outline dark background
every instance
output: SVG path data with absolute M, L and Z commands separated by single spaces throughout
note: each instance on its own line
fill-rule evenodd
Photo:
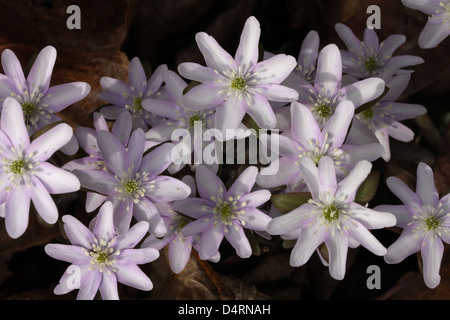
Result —
M 74 81 L 86 81 L 93 89 L 87 98 L 62 111 L 61 116 L 73 126 L 92 126 L 91 114 L 104 103 L 96 96 L 101 90 L 99 80 L 101 76 L 109 76 L 127 81 L 128 61 L 137 55 L 150 72 L 162 63 L 175 71 L 180 62 L 204 62 L 194 40 L 196 32 L 203 31 L 210 33 L 232 56 L 236 49 L 244 22 L 252 14 L 261 22 L 261 44 L 265 50 L 297 56 L 304 37 L 312 28 L 320 33 L 321 47 L 332 42 L 344 48 L 333 27 L 338 22 L 346 23 L 361 39 L 368 16 L 366 9 L 372 3 L 381 7 L 381 29 L 376 31 L 381 41 L 393 33 L 405 34 L 408 41 L 393 54 L 417 54 L 425 59 L 425 63 L 416 67 L 410 85 L 399 100 L 424 105 L 428 110 L 428 114 L 404 123 L 417 133 L 414 141 L 407 143 L 392 141 L 392 159 L 388 164 L 377 160 L 373 167 L 381 172 L 380 187 L 371 205 L 399 203 L 383 183 L 387 177 L 395 175 L 414 188 L 417 164 L 422 161 L 428 163 L 434 169 L 437 188 L 441 194 L 448 193 L 450 186 L 449 153 L 450 145 L 448 123 L 450 116 L 450 79 L 449 58 L 450 39 L 445 40 L 437 48 L 426 50 L 418 48 L 417 39 L 426 21 L 425 14 L 404 8 L 399 0 L 358 1 L 346 0 L 221 0 L 158 0 L 144 1 L 134 0 L 94 1 L 28 0 L 9 1 L 0 0 L 0 52 L 7 48 L 12 49 L 25 67 L 34 54 L 47 45 L 54 45 L 59 52 L 52 78 L 52 85 Z M 259 254 L 241 261 L 225 243 L 221 249 L 223 258 L 217 265 L 199 260 L 194 252 L 185 270 L 177 276 L 169 270 L 165 249 L 157 261 L 142 267 L 154 282 L 155 288 L 150 292 L 141 292 L 132 288 L 120 286 L 121 299 L 306 299 L 450 299 L 450 255 L 446 251 L 441 269 L 442 283 L 433 291 L 424 285 L 417 257 L 413 255 L 398 265 L 389 265 L 363 248 L 349 250 L 347 276 L 341 281 L 333 280 L 316 255 L 302 268 L 289 267 L 289 250 L 283 249 L 279 240 L 267 241 L 258 238 L 257 246 Z M 43 224 L 32 212 L 28 229 L 23 236 L 15 240 L 8 238 L 2 220 L 0 224 L 0 299 L 75 299 L 76 292 L 63 296 L 54 296 L 53 291 L 68 264 L 48 257 L 42 248 L 49 242 L 64 242 L 59 224 L 51 226 Z M 84 193 L 56 198 L 61 214 L 73 214 L 87 223 L 94 215 L 83 212 Z M 81 30 L 70 30 L 66 28 L 67 6 L 77 4 L 81 10 Z M 369 265 L 378 265 L 381 270 L 381 289 L 369 290 L 366 285 Z M 374 231 L 384 245 L 389 246 L 398 236 L 399 229 Z

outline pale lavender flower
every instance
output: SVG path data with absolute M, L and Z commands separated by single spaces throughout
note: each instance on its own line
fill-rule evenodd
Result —
M 424 61 L 421 57 L 410 55 L 399 55 L 393 56 L 394 51 L 402 45 L 406 40 L 405 35 L 395 34 L 391 35 L 380 43 L 375 30 L 366 28 L 364 32 L 363 41 L 360 41 L 349 27 L 341 23 L 335 25 L 336 31 L 348 50 L 341 50 L 342 59 L 344 72 L 360 79 L 376 76 L 386 80 L 396 74 L 403 73 L 410 73 L 413 71 L 402 69 L 423 63 Z
M 186 62 L 179 65 L 178 70 L 181 76 L 201 83 L 187 92 L 183 99 L 183 106 L 192 110 L 202 110 L 215 107 L 215 127 L 223 132 L 227 129 L 236 129 L 240 124 L 246 113 L 250 115 L 257 124 L 262 128 L 270 129 L 276 127 L 276 118 L 269 101 L 276 101 L 291 102 L 296 100 L 298 96 L 296 91 L 280 84 L 291 72 L 297 64 L 294 57 L 281 54 L 276 55 L 270 59 L 258 62 L 258 47 L 261 29 L 258 20 L 254 17 L 249 17 L 244 26 L 239 45 L 234 58 L 220 46 L 214 38 L 203 32 L 196 34 L 196 40 L 206 62 L 206 67 L 199 64 Z
M 133 129 L 142 128 L 145 132 L 149 126 L 153 126 L 163 119 L 153 114 L 146 111 L 142 106 L 143 101 L 149 98 L 158 96 L 163 80 L 163 76 L 167 69 L 167 65 L 159 65 L 148 79 L 142 64 L 139 58 L 135 57 L 130 61 L 128 69 L 128 78 L 129 84 L 117 79 L 105 76 L 100 79 L 100 83 L 104 91 L 99 93 L 99 98 L 111 105 L 100 108 L 100 112 L 108 119 L 116 119 L 122 111 L 127 110 L 131 113 L 133 120 Z
M 98 132 L 97 137 L 98 146 L 102 154 L 106 170 L 74 170 L 73 172 L 80 180 L 82 186 L 90 190 L 107 196 L 107 200 L 112 202 L 114 207 L 114 223 L 119 234 L 128 231 L 133 216 L 139 221 L 143 220 L 150 223 L 150 233 L 160 236 L 164 235 L 167 230 L 154 203 L 164 203 L 186 198 L 190 192 L 190 188 L 184 183 L 179 180 L 169 176 L 161 175 L 171 163 L 171 151 L 174 144 L 166 143 L 144 155 L 145 135 L 142 129 L 136 129 L 132 134 L 126 148 L 121 141 L 110 132 L 105 130 Z
M 181 230 L 184 237 L 200 234 L 201 238 L 198 248 L 199 257 L 205 261 L 216 255 L 224 236 L 235 249 L 238 256 L 242 258 L 247 258 L 251 256 L 252 250 L 249 242 L 244 232 L 244 228 L 256 231 L 264 231 L 268 222 L 271 218 L 257 208 L 270 199 L 271 193 L 266 190 L 252 191 L 258 170 L 255 166 L 251 166 L 244 170 L 227 191 L 224 184 L 216 174 L 204 166 L 199 166 L 196 171 L 197 190 L 201 198 L 189 198 L 174 202 L 173 209 L 196 220 L 187 225 Z
M 145 248 L 149 247 L 161 250 L 168 245 L 168 254 L 170 266 L 173 272 L 178 274 L 184 269 L 190 257 L 193 248 L 198 249 L 199 235 L 189 236 L 184 236 L 182 233 L 182 229 L 188 224 L 193 221 L 193 219 L 185 215 L 180 214 L 174 210 L 171 203 L 166 203 L 162 204 L 155 204 L 160 209 L 162 217 L 167 226 L 168 230 L 164 237 L 160 238 L 150 235 L 145 239 L 141 246 L 141 247 Z M 196 193 L 195 179 L 191 176 L 186 176 L 181 180 L 191 187 L 191 193 L 190 197 L 195 197 Z M 218 251 L 210 260 L 215 263 L 220 260 L 220 254 Z
M 51 46 L 47 46 L 40 51 L 30 70 L 29 74 L 25 77 L 20 63 L 14 52 L 9 49 L 4 50 L 1 57 L 2 61 L 2 65 L 5 75 L 0 75 L 0 105 L 3 105 L 3 101 L 8 97 L 14 97 L 20 104 L 24 114 L 24 120 L 26 124 L 29 135 L 31 135 L 46 125 L 62 120 L 56 114 L 72 104 L 81 100 L 89 94 L 91 88 L 89 84 L 84 82 L 74 82 L 50 87 L 51 77 L 55 62 L 57 53 L 55 48 Z M 79 149 L 74 136 L 66 146 L 62 147 L 62 151 L 68 154 L 73 154 Z
M 342 80 L 342 64 L 340 51 L 335 44 L 329 44 L 320 51 L 317 63 L 317 68 L 314 80 L 314 84 L 305 83 L 296 88 L 299 93 L 299 97 L 298 101 L 311 109 L 316 120 L 320 127 L 323 127 L 328 120 L 333 114 L 338 104 L 345 100 L 350 100 L 356 108 L 367 102 L 374 100 L 382 94 L 384 90 L 384 82 L 381 78 L 373 77 L 361 80 L 347 85 L 343 85 Z
M 412 75 L 408 74 L 399 74 L 386 81 L 386 85 L 389 89 L 389 92 L 374 104 L 361 112 L 355 115 L 347 140 L 348 143 L 357 144 L 365 144 L 371 142 L 378 142 L 385 148 L 382 157 L 385 161 L 389 161 L 391 156 L 390 143 L 390 138 L 405 142 L 413 141 L 414 136 L 414 132 L 400 121 L 415 118 L 426 113 L 426 108 L 420 105 L 407 103 L 395 102 L 406 88 Z
M 47 161 L 57 150 L 66 145 L 73 135 L 73 129 L 67 124 L 59 124 L 31 141 L 25 124 L 23 111 L 18 101 L 12 98 L 6 98 L 3 105 L 3 110 L 0 122 L 1 129 L 0 134 L 0 156 L 2 164 L 0 171 L 0 204 L 4 204 L 6 230 L 12 238 L 19 238 L 27 228 L 31 201 L 44 221 L 50 224 L 56 223 L 58 216 L 58 209 L 51 195 L 78 191 L 80 187 L 80 181 L 71 173 L 55 166 Z
M 124 234 L 117 235 L 113 224 L 113 207 L 111 202 L 106 202 L 100 209 L 94 224 L 89 229 L 73 216 L 67 215 L 62 217 L 65 232 L 71 244 L 47 244 L 44 251 L 53 258 L 71 263 L 55 288 L 54 293 L 61 296 L 78 288 L 77 300 L 93 300 L 99 290 L 103 300 L 119 300 L 118 283 L 133 287 L 140 290 L 148 291 L 152 290 L 153 285 L 150 279 L 137 265 L 144 264 L 154 261 L 159 257 L 159 252 L 151 248 L 134 248 L 143 238 L 148 230 L 148 223 L 144 221 L 138 222 Z
M 402 0 L 403 5 L 412 9 L 418 10 L 430 16 L 428 20 L 419 36 L 418 43 L 420 48 L 427 49 L 434 48 L 450 35 L 450 0 Z
M 103 156 L 97 142 L 97 133 L 103 130 L 110 130 L 105 119 L 100 113 L 94 111 L 93 120 L 94 128 L 78 126 L 75 130 L 75 135 L 80 146 L 88 155 L 88 156 L 72 160 L 65 164 L 62 168 L 69 171 L 78 170 L 107 170 L 107 169 L 103 160 Z M 112 134 L 127 148 L 128 144 L 132 130 L 132 118 L 129 112 L 123 111 L 117 118 L 114 123 L 111 130 Z M 91 212 L 97 209 L 107 198 L 106 196 L 99 194 L 95 192 L 87 191 L 86 196 L 85 207 L 87 212 Z
M 257 177 L 257 184 L 268 189 L 285 185 L 289 191 L 301 191 L 304 187 L 303 175 L 299 166 L 299 160 L 304 157 L 308 157 L 317 165 L 322 157 L 328 156 L 333 160 L 339 178 L 345 177 L 356 164 L 361 160 L 373 161 L 380 157 L 384 149 L 378 142 L 362 145 L 353 145 L 346 143 L 346 137 L 355 112 L 351 100 L 340 102 L 333 114 L 322 129 L 316 121 L 312 112 L 305 106 L 294 101 L 291 106 L 291 128 L 279 135 L 278 146 L 267 146 L 274 151 L 278 151 L 281 157 L 275 160 L 267 167 L 262 169 Z M 274 175 L 266 172 L 273 172 L 274 167 L 279 168 L 278 174 Z
M 384 258 L 387 263 L 394 264 L 399 263 L 412 254 L 420 252 L 423 263 L 423 275 L 425 283 L 429 288 L 434 288 L 440 284 L 440 277 L 439 272 L 444 250 L 444 242 L 450 244 L 450 193 L 440 199 L 434 181 L 434 177 L 432 169 L 426 164 L 422 162 L 418 164 L 417 172 L 416 191 L 412 191 L 406 184 L 396 177 L 388 177 L 387 184 L 389 188 L 401 201 L 403 205 L 380 205 L 373 209 L 380 211 L 385 211 L 393 213 L 397 219 L 397 225 L 403 229 L 401 235 L 392 245 L 388 247 L 386 256 Z
M 396 222 L 395 216 L 391 213 L 375 211 L 354 202 L 357 189 L 370 172 L 372 166 L 370 162 L 363 160 L 358 163 L 348 176 L 337 184 L 334 161 L 329 157 L 322 157 L 318 166 L 308 157 L 302 157 L 299 164 L 304 177 L 312 196 L 310 201 L 291 211 L 279 217 L 275 217 L 268 223 L 267 228 L 268 233 L 274 235 L 290 234 L 294 231 L 298 232 L 298 238 L 290 256 L 290 265 L 295 267 L 304 265 L 314 252 L 324 242 L 329 252 L 329 272 L 334 279 L 341 280 L 345 276 L 348 247 L 360 244 L 376 255 L 382 256 L 386 253 L 386 249 L 369 230 L 394 226 Z

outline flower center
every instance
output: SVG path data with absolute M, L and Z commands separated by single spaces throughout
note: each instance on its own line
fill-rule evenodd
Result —
M 201 122 L 202 120 L 199 115 L 193 115 L 195 116 L 191 116 L 189 120 L 189 125 L 190 127 L 194 127 L 195 123 L 195 122 L 199 121 Z
M 373 72 L 374 71 L 376 67 L 377 61 L 376 57 L 367 57 L 365 61 L 364 62 L 366 68 L 369 72 Z
M 144 109 L 143 110 L 142 103 L 142 97 L 139 96 L 135 96 L 133 99 L 133 103 L 132 108 L 133 112 L 138 113 L 142 113 Z
M 371 107 L 368 108 L 361 112 L 362 117 L 367 120 L 373 118 L 374 114 L 373 108 Z
M 100 272 L 102 272 L 107 268 L 109 273 L 111 269 L 114 273 L 116 271 L 113 266 L 117 262 L 114 258 L 115 255 L 119 255 L 121 251 L 113 249 L 113 241 L 106 242 L 104 239 L 99 242 L 95 237 L 93 245 L 92 246 L 92 250 L 86 254 L 92 257 L 91 262 L 92 265 L 97 267 Z M 94 267 L 90 269 L 95 269 Z
M 237 201 L 240 197 L 235 198 L 230 195 L 226 201 L 224 201 L 219 197 L 216 207 L 212 210 L 218 222 L 220 222 L 226 225 L 232 225 L 232 220 L 236 218 L 236 217 L 245 212 L 242 210 L 237 210 L 238 206 L 237 205 Z
M 317 114 L 322 118 L 329 118 L 331 115 L 332 108 L 325 104 L 322 105 L 320 105 L 316 110 Z
M 235 90 L 242 90 L 246 88 L 246 81 L 241 77 L 236 77 L 232 80 L 231 84 L 231 88 Z
M 119 185 L 114 188 L 117 193 L 116 197 L 125 202 L 130 196 L 134 203 L 139 203 L 140 199 L 145 196 L 145 192 L 147 187 L 151 188 L 155 188 L 154 181 L 150 181 L 148 186 L 147 183 L 149 179 L 147 172 L 140 173 L 136 173 L 134 177 L 131 179 L 132 172 L 132 168 L 129 168 L 128 171 L 123 173 L 122 178 L 116 175 L 115 178 L 119 181 Z
M 125 191 L 130 194 L 131 193 L 138 189 L 139 185 L 138 184 L 135 180 L 130 180 L 126 182 L 125 181 L 124 187 Z
M 11 173 L 18 175 L 23 175 L 25 171 L 25 166 L 26 168 L 25 162 L 22 160 L 15 160 L 17 161 L 13 161 L 11 165 L 9 167 Z
M 330 206 L 325 206 L 323 209 L 323 215 L 328 222 L 330 222 L 339 218 L 339 209 L 334 205 L 328 205 Z
M 428 230 L 436 230 L 434 229 L 438 228 L 440 222 L 436 218 L 432 216 L 432 217 L 427 218 L 425 221 L 426 226 Z
M 36 107 L 33 103 L 29 102 L 24 102 L 22 105 L 22 109 L 25 116 L 28 116 L 32 114 L 36 111 Z

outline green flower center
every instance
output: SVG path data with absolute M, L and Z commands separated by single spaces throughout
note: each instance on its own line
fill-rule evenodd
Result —
M 237 90 L 241 90 L 245 89 L 246 85 L 246 83 L 244 79 L 240 77 L 237 77 L 233 79 L 231 83 L 231 88 Z
M 323 208 L 323 214 L 325 218 L 328 222 L 330 222 L 339 218 L 339 210 L 335 205 L 331 205 Z
M 373 72 L 375 70 L 377 62 L 377 59 L 374 57 L 367 57 L 364 63 L 366 68 L 369 72 Z
M 134 180 L 128 180 L 124 185 L 125 190 L 127 193 L 131 193 L 137 190 L 139 187 L 138 183 Z
M 189 125 L 190 127 L 194 127 L 196 121 L 202 121 L 200 117 L 201 116 L 195 115 L 191 117 L 190 117 L 189 121 Z
M 193 220 L 184 217 L 180 217 L 182 218 L 179 218 L 178 223 L 178 229 L 182 229 Z
M 11 165 L 8 167 L 10 167 L 10 171 L 14 174 L 21 175 L 24 173 L 25 169 L 25 162 L 22 160 L 15 160 L 17 161 L 13 161 Z
M 33 103 L 29 102 L 24 102 L 22 105 L 22 109 L 25 116 L 28 116 L 32 114 L 36 111 L 36 107 Z
M 374 114 L 373 108 L 371 107 L 368 108 L 361 112 L 362 117 L 367 120 L 368 119 L 369 119 L 373 118 Z
M 96 259 L 99 264 L 103 264 L 104 263 L 108 260 L 109 256 L 108 252 L 106 252 L 102 251 L 102 252 L 97 253 Z
M 318 106 L 316 113 L 322 118 L 329 118 L 331 114 L 332 108 L 325 104 Z
M 133 105 L 132 107 L 134 112 L 138 113 L 143 111 L 142 102 L 142 97 L 134 97 L 133 100 Z
M 425 222 L 428 230 L 434 230 L 438 227 L 440 223 L 437 219 L 433 217 L 429 217 Z

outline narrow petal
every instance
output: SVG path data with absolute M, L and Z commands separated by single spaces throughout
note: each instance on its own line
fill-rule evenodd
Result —
M 210 200 L 206 199 L 198 198 L 188 198 L 181 200 L 175 201 L 173 204 L 173 209 L 179 212 L 195 219 L 198 219 L 206 215 L 211 213 L 216 204 Z
M 126 151 L 124 145 L 111 133 L 107 131 L 100 131 L 97 136 L 98 145 L 101 151 L 105 165 L 113 174 L 120 176 L 125 172 L 127 172 L 127 163 Z
M 373 208 L 373 211 L 390 213 L 394 215 L 396 219 L 396 225 L 404 229 L 408 227 L 408 225 L 412 220 L 412 213 L 403 205 L 380 205 Z M 359 220 L 357 219 L 355 215 L 355 219 Z M 361 220 L 360 222 L 364 224 Z
M 319 245 L 325 241 L 327 233 L 325 229 L 326 228 L 322 228 L 316 223 L 309 228 L 303 229 L 291 253 L 290 260 L 290 265 L 294 267 L 302 266 L 308 261 Z
M 424 49 L 428 49 L 436 47 L 439 44 L 446 38 L 448 37 L 450 33 L 448 25 L 448 22 L 442 23 L 433 23 L 427 22 L 424 28 L 420 34 L 418 42 L 420 47 Z
M 202 110 L 217 106 L 225 101 L 225 99 L 227 96 L 227 92 L 223 87 L 207 85 L 208 84 L 201 84 L 194 87 L 185 94 L 183 98 L 182 105 L 188 109 L 195 111 Z
M 440 282 L 441 278 L 439 274 L 441 264 L 444 251 L 444 245 L 440 239 L 434 239 L 429 235 L 425 240 L 421 249 L 421 251 L 423 262 L 423 272 L 424 280 L 427 286 L 432 289 L 438 286 Z
M 385 82 L 380 78 L 373 77 L 371 78 L 364 79 L 352 84 L 346 86 L 341 89 L 341 100 L 351 100 L 356 108 L 367 102 L 371 101 L 375 99 L 381 95 L 384 91 L 385 86 Z
M 77 300 L 93 300 L 98 291 L 102 278 L 101 272 L 92 270 L 93 271 L 87 271 L 82 278 L 80 289 L 77 296 Z
M 103 195 L 107 195 L 113 192 L 116 185 L 118 185 L 118 181 L 114 177 L 114 176 L 109 173 L 103 171 L 95 170 L 74 170 L 72 173 L 78 178 L 80 182 L 83 187 L 99 193 Z
M 28 88 L 22 68 L 20 62 L 14 52 L 9 49 L 5 49 L 2 54 L 1 58 L 2 66 L 6 76 L 8 77 L 8 80 L 12 82 L 16 88 L 17 91 L 22 92 Z M 12 93 L 9 91 L 8 96 Z
M 202 233 L 202 237 L 199 248 L 199 257 L 203 260 L 207 260 L 216 254 L 222 241 L 224 237 L 224 233 L 223 233 L 222 229 L 215 225 L 213 228 L 207 229 Z
M 313 198 L 317 199 L 320 194 L 322 194 L 323 189 L 322 188 L 319 176 L 318 169 L 312 159 L 308 157 L 302 157 L 299 161 L 300 171 L 302 174 L 305 181 L 308 186 Z
M 206 67 L 196 63 L 189 62 L 185 62 L 178 65 L 178 70 L 180 74 L 184 77 L 191 80 L 206 84 L 213 85 L 218 82 L 224 82 L 228 80 L 223 76 L 216 70 L 210 67 Z M 182 100 L 174 100 L 176 103 Z
M 163 79 L 165 83 L 164 87 L 168 96 L 170 100 L 179 103 L 181 103 L 184 89 L 186 88 L 188 84 L 176 73 L 170 70 L 169 70 L 163 75 Z
M 401 0 L 402 4 L 412 9 L 419 10 L 429 15 L 430 15 L 434 14 L 436 10 L 440 8 L 436 1 L 412 0 Z
M 153 95 L 157 93 L 163 83 L 165 74 L 168 70 L 168 68 L 166 64 L 161 64 L 154 70 L 152 74 L 148 80 L 146 87 L 144 89 L 143 95 L 144 97 L 148 97 Z
M 425 163 L 421 162 L 418 166 L 417 171 L 417 177 L 416 192 L 419 197 L 421 201 L 422 205 L 428 205 L 434 208 L 436 207 L 439 200 L 439 195 L 436 188 L 434 180 L 434 174 L 432 169 Z
M 53 112 L 59 112 L 69 106 L 85 98 L 90 92 L 91 88 L 89 84 L 84 82 L 74 82 L 50 87 L 43 99 L 41 100 L 40 104 L 42 104 Z
M 258 89 L 261 90 L 261 95 L 266 99 L 270 101 L 283 102 L 295 102 L 298 98 L 298 92 L 293 89 L 283 85 L 271 84 L 263 85 L 258 86 Z
M 3 131 L 8 137 L 13 147 L 17 150 L 21 150 L 25 147 L 27 147 L 30 143 L 29 135 L 25 125 L 22 109 L 18 101 L 13 98 L 7 97 L 4 102 L 0 122 L 0 126 Z
M 52 73 L 54 65 L 56 61 L 57 52 L 55 48 L 51 46 L 47 46 L 41 50 L 32 66 L 28 75 L 27 80 L 29 86 L 30 94 L 34 91 L 45 93 L 49 87 Z
M 414 214 L 415 213 L 420 213 L 422 206 L 420 199 L 415 192 L 414 192 L 402 181 L 396 177 L 389 177 L 386 181 L 389 188 L 403 203 L 408 209 L 410 211 Z
M 339 48 L 334 44 L 329 44 L 320 51 L 317 62 L 317 67 L 316 74 L 314 82 L 315 87 L 326 92 L 333 92 L 337 88 L 339 88 L 342 76 L 342 65 L 340 53 Z
M 94 236 L 90 230 L 86 226 L 73 216 L 69 215 L 65 215 L 61 218 L 64 223 L 64 229 L 65 233 L 72 244 L 73 245 L 82 247 L 86 249 L 91 249 L 94 242 Z
M 245 210 L 245 214 L 242 215 L 238 218 L 242 221 L 242 225 L 247 229 L 259 231 L 266 231 L 268 223 L 270 222 L 272 218 L 258 209 L 249 209 Z
M 148 231 L 148 223 L 144 221 L 136 222 L 125 234 L 118 235 L 116 239 L 116 249 L 120 250 L 134 248 L 144 237 Z
M 129 85 L 122 81 L 117 79 L 105 76 L 104 76 L 100 78 L 100 84 L 104 90 L 105 90 L 111 93 L 115 94 L 123 99 L 125 97 L 131 97 L 133 93 L 130 89 Z
M 141 290 L 145 291 L 149 291 L 153 289 L 153 284 L 149 278 L 140 268 L 133 264 L 119 262 L 118 259 L 116 264 L 117 268 L 117 272 L 116 273 L 117 281 L 128 286 Z
M 283 157 L 272 161 L 270 165 L 262 169 L 259 173 L 256 179 L 256 183 L 260 186 L 264 188 L 270 188 L 277 187 L 290 184 L 294 181 L 302 180 L 302 177 L 300 175 L 300 169 L 296 161 L 298 159 L 294 159 Z
M 370 172 L 372 168 L 372 164 L 365 160 L 361 160 L 347 176 L 343 180 L 339 182 L 336 193 L 335 198 L 343 198 L 348 200 L 345 202 L 353 202 L 357 190 L 361 184 L 366 178 Z
M 49 193 L 54 194 L 59 194 L 72 192 L 80 190 L 80 182 L 77 177 L 73 174 L 65 170 L 59 168 L 47 162 L 43 162 L 39 166 L 35 171 L 35 176 L 40 179 L 40 180 L 48 191 Z
M 182 232 L 183 236 L 187 237 L 192 236 L 203 233 L 205 230 L 216 229 L 214 226 L 214 220 L 209 217 L 205 218 L 198 219 L 186 225 L 182 230 Z
M 128 69 L 128 74 L 130 85 L 134 89 L 136 93 L 143 93 L 144 86 L 146 85 L 147 79 L 143 66 L 139 58 L 135 57 L 130 61 Z
M 335 29 L 340 38 L 342 39 L 346 46 L 349 52 L 353 52 L 354 54 L 358 54 L 361 50 L 362 49 L 361 45 L 361 41 L 355 36 L 353 32 L 349 27 L 344 24 L 340 23 L 335 24 Z
M 192 237 L 182 238 L 181 239 L 182 235 L 172 242 L 169 246 L 168 252 L 170 264 L 172 271 L 177 274 L 181 272 L 185 267 L 188 262 L 191 255 L 192 245 L 192 241 L 193 241 Z
M 51 257 L 55 259 L 71 263 L 76 263 L 82 261 L 90 260 L 90 257 L 86 255 L 86 251 L 82 250 L 82 248 L 78 246 L 73 245 L 57 244 L 47 244 L 44 248 L 45 252 Z
M 385 247 L 377 240 L 373 234 L 369 231 L 360 223 L 355 220 L 353 220 L 348 224 L 349 228 L 348 232 L 351 237 L 357 241 L 363 246 L 374 254 L 380 256 L 384 256 L 387 252 Z
M 158 237 L 164 236 L 167 232 L 167 227 L 165 223 L 156 206 L 148 199 L 144 197 L 140 199 L 138 203 L 134 205 L 133 216 L 139 221 L 143 221 L 148 222 L 149 226 L 148 230 L 150 234 L 154 235 Z
M 346 271 L 346 266 L 348 247 L 349 244 L 348 237 L 345 233 L 341 232 L 337 232 L 333 237 L 329 237 L 325 242 L 328 250 L 329 256 L 329 270 L 330 274 L 333 278 L 337 280 L 341 280 L 344 278 Z
M 197 184 L 197 190 L 200 196 L 205 199 L 211 200 L 215 202 L 220 198 L 224 198 L 226 193 L 226 189 L 224 184 L 220 178 L 211 170 L 203 166 L 199 166 L 196 171 L 196 176 L 195 176 Z
M 124 111 L 117 117 L 111 130 L 111 133 L 125 146 L 127 145 L 130 138 L 130 136 L 132 132 L 132 117 L 130 113 Z M 100 131 L 98 127 L 96 127 L 97 131 Z M 94 120 L 95 118 L 95 113 L 94 115 Z
M 69 142 L 73 135 L 73 131 L 72 127 L 64 123 L 61 123 L 52 128 L 36 138 L 31 143 L 28 149 L 28 153 L 33 155 L 34 160 L 43 162 L 47 160 L 58 150 Z
M 331 141 L 330 148 L 336 148 L 341 146 L 344 142 L 347 136 L 350 124 L 352 121 L 354 113 L 354 106 L 352 102 L 348 100 L 343 100 L 345 101 L 340 102 L 336 108 L 335 112 L 325 125 L 322 132 L 323 135 L 328 135 Z
M 131 136 L 128 144 L 127 153 L 127 168 L 133 168 L 133 175 L 136 174 L 137 170 L 140 168 L 143 154 L 144 153 L 145 139 L 145 135 L 143 130 L 139 128 L 139 129 L 134 130 Z
M 380 61 L 383 61 L 391 57 L 396 49 L 400 47 L 406 41 L 406 37 L 404 35 L 398 34 L 393 34 L 389 36 L 380 44 L 380 48 L 378 52 L 377 57 Z
M 242 227 L 234 224 L 229 227 L 227 232 L 225 233 L 225 237 L 228 241 L 235 249 L 236 253 L 239 257 L 244 259 L 250 257 L 252 254 L 252 249 Z
M 267 228 L 267 232 L 272 235 L 279 235 L 286 234 L 292 231 L 305 226 L 310 222 L 313 216 L 312 211 L 317 207 L 311 204 L 307 203 L 283 215 L 274 218 L 268 223 Z
M 334 161 L 330 157 L 326 156 L 320 159 L 318 166 L 318 171 L 319 179 L 323 192 L 329 192 L 334 195 L 337 185 L 335 167 Z
M 401 262 L 407 257 L 415 253 L 420 251 L 421 247 L 422 239 L 417 237 L 415 232 L 405 230 L 401 234 L 399 238 L 392 244 L 387 248 L 387 254 L 383 257 L 387 264 L 396 264 Z
M 221 47 L 213 37 L 203 32 L 196 33 L 195 39 L 200 50 L 205 60 L 207 66 L 212 68 L 220 72 L 227 70 L 232 66 L 233 60 L 232 56 Z
M 149 198 L 153 201 L 158 202 L 162 202 L 164 203 L 187 198 L 190 194 L 191 191 L 188 185 L 181 181 L 175 178 L 168 176 L 159 176 L 154 179 L 154 188 L 147 189 L 146 193 Z
M 298 59 L 298 64 L 302 66 L 304 70 L 305 69 L 310 70 L 316 67 L 316 62 L 319 50 L 320 40 L 318 32 L 312 29 L 306 36 L 303 40 Z
M 237 96 L 233 96 L 225 101 L 225 103 L 217 107 L 215 111 L 215 127 L 221 134 L 225 133 L 227 129 L 237 129 L 240 125 L 245 115 L 246 111 L 245 101 L 243 99 L 239 99 Z
M 159 251 L 153 248 L 141 248 L 139 249 L 125 249 L 121 251 L 119 256 L 118 259 L 127 263 L 137 264 L 137 265 L 149 263 L 155 260 L 160 256 Z
M 399 121 L 410 119 L 413 119 L 417 117 L 426 113 L 427 109 L 423 106 L 421 105 L 405 103 L 393 102 L 393 103 L 389 104 L 389 109 L 386 110 L 387 114 L 395 116 L 395 120 Z M 381 107 L 379 110 L 383 110 Z
M 254 98 L 252 102 L 248 104 L 247 112 L 253 119 L 260 128 L 267 129 L 271 129 L 275 128 L 277 124 L 276 121 L 276 117 L 274 112 L 270 104 L 264 96 L 260 94 L 255 93 L 253 97 Z
M 165 100 L 158 98 L 147 98 L 142 103 L 142 107 L 147 111 L 166 118 L 172 119 L 176 119 L 179 115 L 178 105 L 176 101 Z
M 100 209 L 92 231 L 98 240 L 103 240 L 107 241 L 112 238 L 116 235 L 113 222 L 113 207 L 112 202 L 108 201 L 104 203 Z
M 236 52 L 235 59 L 236 65 L 242 67 L 246 70 L 252 69 L 256 64 L 258 60 L 258 56 L 259 48 L 258 48 L 261 31 L 259 21 L 255 17 L 251 16 L 246 21 L 240 38 L 240 42 Z
M 6 202 L 5 209 L 5 224 L 8 235 L 12 238 L 15 239 L 19 237 L 24 233 L 27 228 L 29 219 L 30 199 L 28 188 L 24 184 L 20 184 L 12 190 Z
M 172 162 L 171 156 L 171 152 L 174 146 L 172 143 L 166 143 L 160 146 L 159 146 L 144 156 L 140 168 L 139 172 L 144 173 L 144 172 L 148 174 L 148 176 L 152 178 L 160 174 L 165 171 Z
M 30 192 L 31 200 L 36 209 L 38 213 L 47 224 L 53 224 L 57 222 L 58 218 L 58 211 L 57 207 L 49 193 L 45 187 L 39 179 L 32 177 L 31 182 L 32 187 L 30 188 Z
M 321 131 L 314 117 L 309 108 L 308 108 L 302 104 L 294 102 L 291 106 L 291 130 L 293 139 L 299 142 L 303 147 L 309 146 L 311 141 L 312 142 L 316 141 L 320 143 L 323 141 L 320 141 Z
M 384 228 L 396 226 L 397 222 L 396 216 L 388 211 L 380 211 L 373 209 L 367 208 L 363 206 L 356 203 L 350 203 L 349 206 L 349 210 L 352 214 L 352 218 L 358 221 L 368 229 L 379 229 Z M 383 207 L 380 208 L 383 209 Z
M 424 59 L 418 56 L 408 55 L 397 55 L 391 58 L 385 63 L 384 68 L 394 70 L 413 66 L 424 63 Z
M 230 187 L 227 194 L 228 196 L 232 196 L 248 194 L 252 189 L 255 183 L 256 177 L 258 173 L 258 168 L 254 166 L 249 166 L 241 173 L 235 181 Z
M 245 207 L 249 207 L 256 208 L 260 206 L 270 200 L 271 194 L 271 192 L 267 190 L 257 190 L 246 194 L 240 198 L 240 202 L 241 204 L 245 203 Z
M 347 155 L 347 163 L 349 168 L 353 168 L 357 163 L 363 160 L 367 160 L 367 161 L 371 162 L 379 158 L 384 152 L 384 147 L 378 143 L 367 143 L 369 144 L 351 145 L 343 144 L 340 149 L 344 151 Z
M 278 54 L 268 59 L 259 62 L 256 66 L 253 72 L 257 77 L 261 84 L 279 84 L 283 82 L 291 73 L 297 65 L 296 59 L 292 56 L 283 54 Z
M 103 300 L 119 300 L 117 281 L 115 274 L 110 272 L 103 272 L 102 275 L 102 279 L 99 288 L 99 290 L 101 294 Z

